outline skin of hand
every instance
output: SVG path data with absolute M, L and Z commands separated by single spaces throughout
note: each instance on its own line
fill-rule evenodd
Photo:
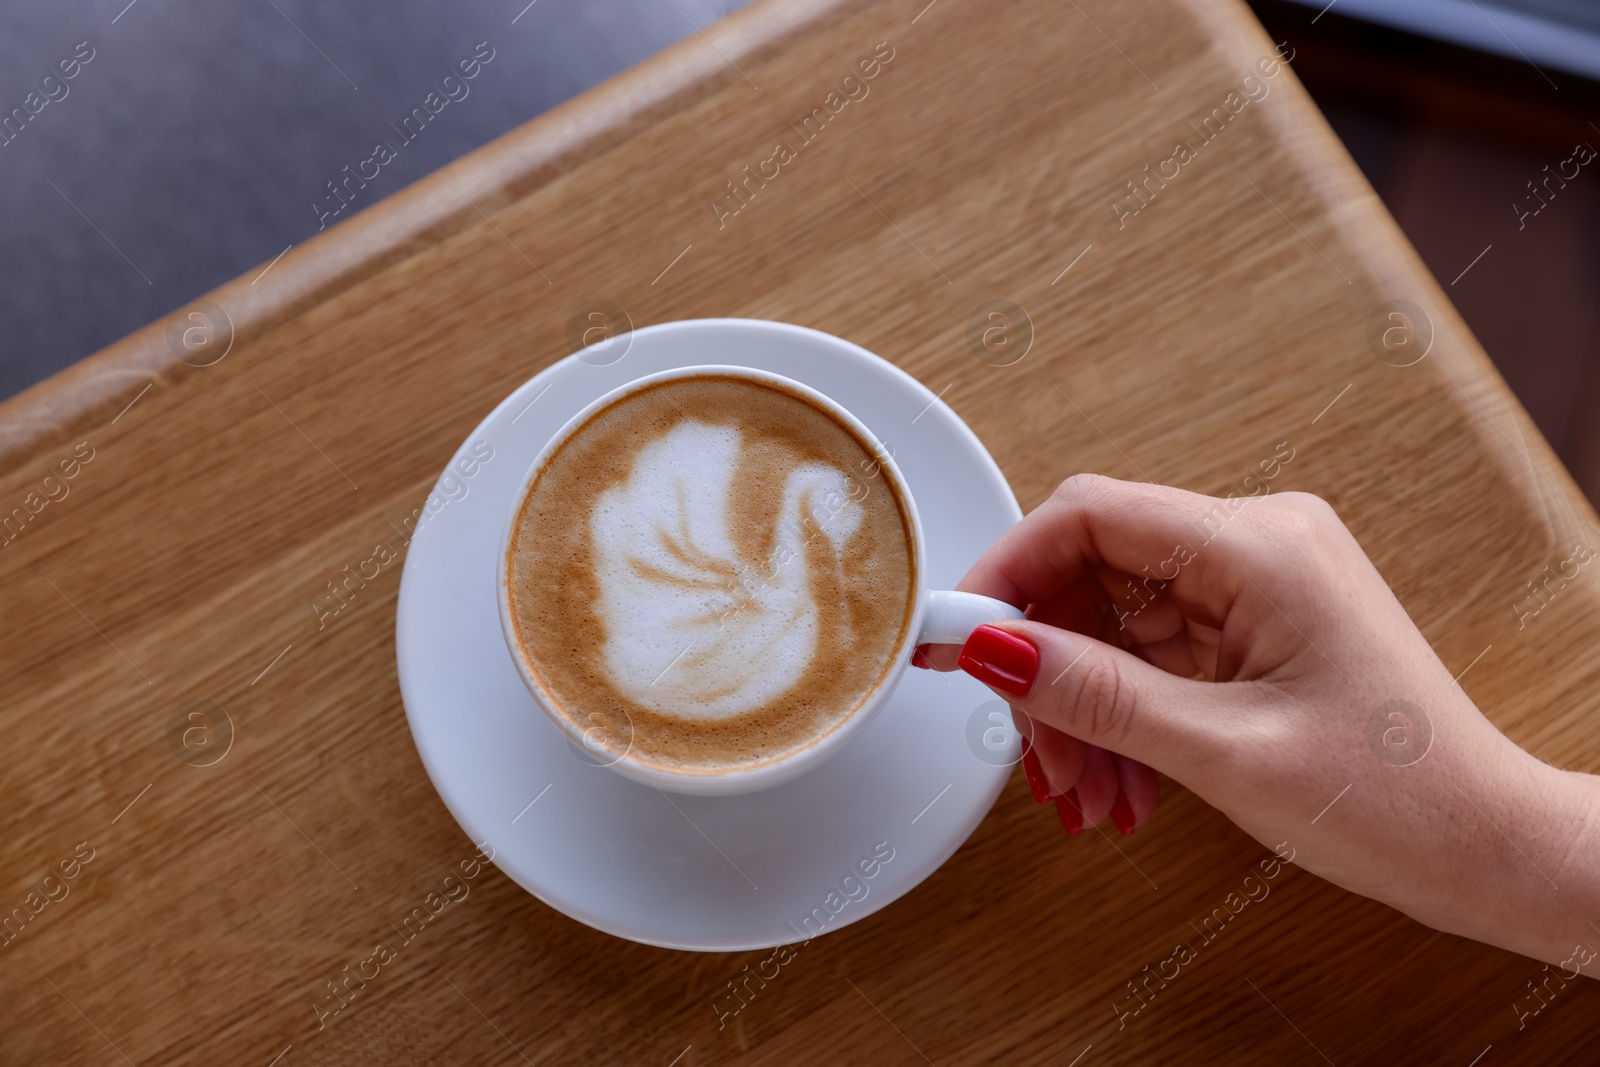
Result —
M 957 587 L 1025 607 L 1029 620 L 981 628 L 959 653 L 952 645 L 923 649 L 922 663 L 939 670 L 965 669 L 1011 704 L 1056 796 L 1075 788 L 1085 825 L 1095 825 L 1120 801 L 1143 823 L 1155 809 L 1155 767 L 1198 794 L 1270 850 L 1287 844 L 1299 865 L 1347 889 L 1383 902 L 1427 925 L 1593 974 L 1600 964 L 1574 947 L 1594 937 L 1586 923 L 1600 914 L 1600 778 L 1553 768 L 1520 749 L 1485 718 L 1454 680 L 1331 507 L 1316 496 L 1294 492 L 1221 500 L 1166 487 L 1081 475 L 1071 478 L 988 551 Z

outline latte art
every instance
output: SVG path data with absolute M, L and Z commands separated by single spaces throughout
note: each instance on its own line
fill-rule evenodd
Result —
M 709 373 L 655 382 L 604 407 L 569 435 L 537 472 L 512 525 L 507 592 L 515 634 L 544 702 L 604 748 L 627 748 L 630 758 L 684 772 L 714 774 L 782 759 L 825 737 L 863 706 L 886 676 L 903 646 L 914 612 L 915 554 L 908 509 L 876 463 L 872 446 L 829 412 L 777 383 Z
M 608 678 L 621 694 L 660 715 L 721 719 L 759 709 L 795 685 L 812 665 L 822 624 L 817 594 L 837 583 L 840 548 L 861 524 L 861 510 L 842 471 L 824 464 L 803 463 L 787 473 L 766 559 L 743 555 L 732 530 L 733 484 L 745 444 L 739 430 L 686 419 L 641 452 L 627 481 L 602 493 L 591 522 L 600 594 L 597 612 L 607 636 L 603 654 Z M 815 581 L 808 570 L 816 564 L 835 572 Z M 825 542 L 820 551 L 807 551 L 807 534 Z

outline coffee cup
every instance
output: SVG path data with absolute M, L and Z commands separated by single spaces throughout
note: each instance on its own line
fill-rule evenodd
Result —
M 536 456 L 516 494 L 502 534 L 496 580 L 502 629 L 513 663 L 539 708 L 588 761 L 662 790 L 707 796 L 753 792 L 794 779 L 841 750 L 883 708 L 919 644 L 961 644 L 977 625 L 1024 617 L 1010 604 L 972 594 L 928 589 L 923 523 L 900 468 L 872 432 L 844 407 L 811 387 L 768 371 L 708 364 L 649 374 L 607 393 L 573 417 Z

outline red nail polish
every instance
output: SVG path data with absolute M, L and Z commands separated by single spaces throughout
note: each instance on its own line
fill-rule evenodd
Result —
M 1026 781 L 1036 802 L 1045 803 L 1049 798 L 1049 784 L 1035 751 L 1029 746 L 1025 746 L 1022 761 Z
M 978 680 L 1012 695 L 1025 696 L 1032 687 L 1039 664 L 1039 654 L 1033 644 L 1026 639 L 993 626 L 983 625 L 975 629 L 962 647 L 959 659 L 960 668 Z
M 911 666 L 923 669 L 932 669 L 930 662 L 928 661 L 926 653 L 927 645 L 918 645 L 914 650 L 910 660 Z
M 1083 825 L 1083 817 L 1074 788 L 1055 798 L 1057 813 L 1063 827 L 1069 836 L 1076 836 L 1081 832 Z
M 1130 805 L 1125 796 L 1119 792 L 1111 808 L 1111 819 L 1123 836 L 1130 836 L 1135 830 L 1135 817 Z

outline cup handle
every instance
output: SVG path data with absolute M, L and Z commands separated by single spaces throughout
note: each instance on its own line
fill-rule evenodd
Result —
M 1002 601 L 975 594 L 952 591 L 932 591 L 927 594 L 927 602 L 920 632 L 916 644 L 938 644 L 963 645 L 975 628 L 986 623 L 1021 620 L 1025 618 L 1023 611 Z

